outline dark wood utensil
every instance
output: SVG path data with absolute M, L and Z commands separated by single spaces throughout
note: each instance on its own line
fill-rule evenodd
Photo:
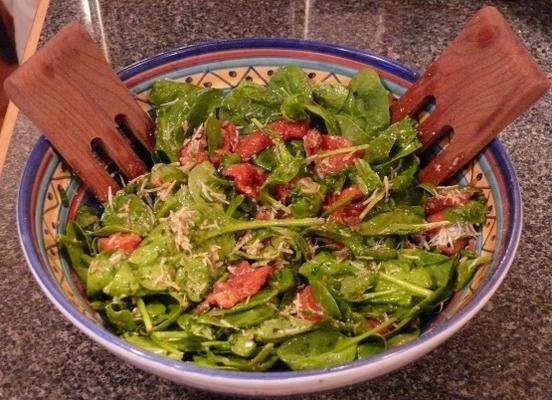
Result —
M 498 10 L 493 7 L 484 7 L 473 16 L 456 38 L 413 85 L 391 107 L 392 120 L 397 121 L 408 115 L 416 115 L 428 99 L 433 99 L 436 105 L 435 110 L 418 126 L 419 136 L 423 144 L 422 151 L 452 129 L 452 137 L 449 144 L 419 172 L 418 178 L 422 181 L 438 184 L 447 180 L 480 152 L 495 136 L 546 93 L 550 85 L 546 76 L 536 63 Z
M 100 147 L 129 180 L 147 172 L 148 168 L 132 149 L 129 142 L 117 130 L 118 121 L 122 121 L 144 147 L 149 150 L 154 146 L 153 123 L 147 114 L 142 110 L 126 87 L 113 70 L 86 30 L 79 23 L 71 23 L 65 27 L 49 41 L 33 56 L 13 73 L 5 82 L 5 89 L 11 99 L 45 135 L 53 146 L 74 171 L 102 202 L 107 200 L 110 186 L 114 193 L 121 185 L 108 172 L 103 161 L 94 156 L 92 145 Z

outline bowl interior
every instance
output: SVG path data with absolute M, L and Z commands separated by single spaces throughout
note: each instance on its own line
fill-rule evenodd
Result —
M 366 66 L 376 69 L 388 90 L 395 96 L 400 96 L 418 75 L 406 67 L 369 54 L 325 45 L 300 41 L 254 41 L 200 46 L 173 51 L 133 65 L 122 71 L 120 75 L 145 110 L 149 110 L 147 94 L 153 82 L 161 77 L 217 88 L 231 88 L 244 79 L 264 84 L 279 66 L 288 63 L 299 64 L 313 81 L 347 83 L 352 75 Z M 43 288 L 66 315 L 73 315 L 94 331 L 101 331 L 106 338 L 117 345 L 122 343 L 116 336 L 103 329 L 102 319 L 90 307 L 82 288 L 65 255 L 55 245 L 57 235 L 63 233 L 67 222 L 73 217 L 80 203 L 96 204 L 92 196 L 42 137 L 36 145 L 26 165 L 20 189 L 18 204 L 18 225 L 21 241 L 32 271 Z M 427 323 L 420 338 L 403 346 L 407 350 L 422 341 L 430 340 L 432 335 L 447 328 L 449 323 L 478 304 L 486 293 L 495 289 L 507 270 L 519 235 L 521 212 L 517 182 L 510 162 L 501 145 L 495 141 L 454 178 L 461 184 L 470 183 L 482 189 L 487 199 L 490 213 L 477 241 L 477 247 L 482 253 L 493 257 L 493 264 L 480 268 L 468 286 L 453 296 L 441 313 Z M 368 362 L 363 360 L 351 364 Z

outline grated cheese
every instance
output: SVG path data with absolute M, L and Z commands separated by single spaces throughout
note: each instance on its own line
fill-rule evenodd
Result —
M 458 239 L 466 237 L 475 237 L 479 235 L 479 234 L 475 229 L 472 224 L 466 223 L 456 223 L 446 227 L 442 227 L 429 241 L 428 244 L 431 246 L 445 246 L 452 247 L 454 242 Z
M 183 250 L 189 253 L 192 251 L 191 244 L 188 236 L 189 230 L 189 226 L 193 217 L 196 215 L 196 211 L 193 210 L 186 207 L 182 207 L 182 208 L 175 212 L 171 211 L 168 217 L 169 225 L 172 231 L 175 236 L 175 241 L 178 246 Z

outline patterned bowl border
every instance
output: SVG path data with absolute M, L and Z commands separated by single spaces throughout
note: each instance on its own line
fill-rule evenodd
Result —
M 354 381 L 379 375 L 402 365 L 432 349 L 458 329 L 481 308 L 503 279 L 513 259 L 521 230 L 521 200 L 515 171 L 502 145 L 496 139 L 456 178 L 460 183 L 473 182 L 484 191 L 492 208 L 491 215 L 483 229 L 478 245 L 479 249 L 494 256 L 492 265 L 480 269 L 468 287 L 456 294 L 441 314 L 434 318 L 421 337 L 407 344 L 370 358 L 331 368 L 298 372 L 280 372 L 258 373 L 214 370 L 171 360 L 146 352 L 127 343 L 100 326 L 102 320 L 89 307 L 79 283 L 65 258 L 53 246 L 55 235 L 61 232 L 67 220 L 72 218 L 79 203 L 93 201 L 77 178 L 70 173 L 42 136 L 35 146 L 25 166 L 18 196 L 17 222 L 21 243 L 30 268 L 45 293 L 67 317 L 89 336 L 128 361 L 158 374 L 189 385 L 225 392 L 228 390 L 193 382 L 184 372 L 244 383 L 251 380 L 269 382 L 328 375 L 353 369 L 367 370 Z M 276 66 L 289 62 L 301 64 L 313 80 L 346 82 L 355 71 L 367 65 L 377 70 L 388 89 L 395 95 L 400 95 L 419 75 L 410 69 L 392 61 L 366 52 L 310 41 L 283 39 L 251 39 L 214 42 L 167 52 L 136 63 L 122 70 L 120 76 L 140 101 L 153 81 L 163 76 L 209 86 L 226 88 L 237 84 L 242 79 L 264 82 Z M 338 380 L 329 385 L 288 390 L 286 394 L 308 392 L 342 386 Z M 68 195 L 69 205 L 63 207 L 58 188 L 64 189 Z M 231 390 L 236 393 L 253 394 L 250 390 L 237 387 Z M 386 368 L 378 367 L 385 360 Z M 150 107 L 142 101 L 145 110 Z M 395 357 L 396 362 L 387 363 Z

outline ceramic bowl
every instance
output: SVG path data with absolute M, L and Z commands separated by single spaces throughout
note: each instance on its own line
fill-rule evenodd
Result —
M 161 357 L 140 349 L 120 339 L 103 325 L 100 317 L 90 307 L 81 285 L 66 259 L 55 246 L 56 235 L 63 233 L 66 222 L 72 218 L 79 204 L 93 202 L 92 196 L 52 149 L 44 138 L 40 138 L 33 149 L 24 169 L 18 196 L 17 221 L 21 244 L 31 270 L 42 289 L 58 309 L 77 327 L 96 342 L 127 362 L 157 375 L 188 386 L 222 393 L 248 395 L 282 395 L 301 394 L 333 389 L 365 381 L 405 365 L 432 350 L 457 331 L 481 309 L 503 280 L 511 264 L 519 241 L 522 219 L 520 193 L 514 169 L 502 145 L 496 139 L 454 179 L 462 183 L 471 183 L 483 190 L 491 211 L 477 244 L 481 253 L 492 256 L 492 263 L 478 271 L 468 286 L 453 296 L 441 313 L 426 324 L 420 338 L 367 359 L 330 368 L 295 372 L 238 372 L 210 369 Z M 288 63 L 295 63 L 303 67 L 312 81 L 347 83 L 356 70 L 369 66 L 379 73 L 384 85 L 397 97 L 419 76 L 415 71 L 394 61 L 365 52 L 328 44 L 299 40 L 252 39 L 214 42 L 170 51 L 136 63 L 122 70 L 119 75 L 138 100 L 145 99 L 153 82 L 163 77 L 206 86 L 229 89 L 244 79 L 265 83 L 278 66 Z M 142 101 L 143 107 L 148 108 L 147 103 Z M 66 199 L 59 195 L 65 191 Z

